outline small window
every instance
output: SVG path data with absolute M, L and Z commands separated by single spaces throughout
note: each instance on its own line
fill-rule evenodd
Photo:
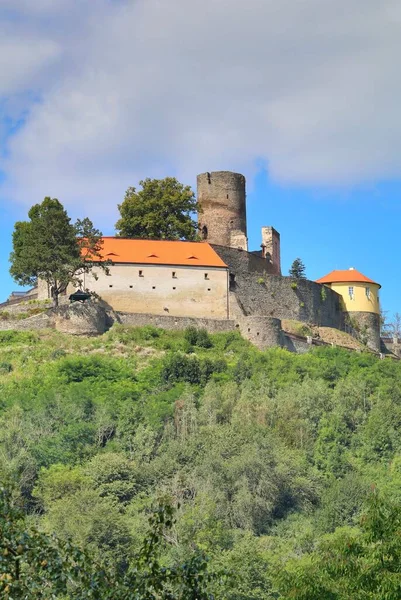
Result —
M 113 286 L 114 285 L 109 285 L 109 288 L 112 288 Z
M 174 270 L 172 273 L 172 278 L 177 278 L 176 273 Z
M 131 285 L 128 287 L 132 289 L 133 287 L 133 285 Z
M 370 287 L 366 287 L 365 290 L 366 296 L 369 301 L 371 297 L 371 291 Z
M 204 275 L 204 279 L 207 280 L 209 279 L 208 273 L 205 273 Z
M 174 287 L 171 289 L 176 290 L 176 287 Z
M 211 288 L 208 288 L 209 293 L 211 290 Z
M 152 286 L 153 291 L 155 288 L 156 290 L 156 286 Z
M 139 270 L 139 277 L 143 277 L 143 271 L 141 270 Z
M 349 296 L 352 301 L 354 298 L 354 288 L 353 286 L 349 286 Z

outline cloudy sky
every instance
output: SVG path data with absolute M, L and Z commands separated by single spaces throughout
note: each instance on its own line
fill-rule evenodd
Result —
M 401 48 L 401 2 L 395 0 L 183 0 L 0 0 L 0 216 L 2 220 L 0 275 L 3 297 L 15 286 L 6 274 L 13 221 L 26 215 L 27 208 L 49 195 L 60 198 L 73 217 L 89 215 L 105 233 L 113 233 L 117 205 L 127 187 L 146 177 L 174 175 L 193 186 L 198 172 L 224 169 L 242 172 L 248 179 L 249 236 L 253 247 L 258 247 L 260 225 L 275 225 L 282 233 L 284 270 L 298 254 L 304 258 L 310 278 L 318 277 L 335 268 L 354 266 L 382 283 L 384 309 L 401 312 L 397 254 L 401 205 L 401 78 L 398 65 Z

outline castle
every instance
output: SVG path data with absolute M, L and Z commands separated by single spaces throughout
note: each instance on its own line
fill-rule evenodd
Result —
M 243 336 L 262 348 L 269 346 L 292 346 L 282 329 L 282 320 L 294 320 L 321 326 L 363 333 L 367 346 L 380 353 L 380 315 L 378 293 L 380 285 L 353 269 L 346 271 L 333 271 L 316 282 L 281 275 L 279 233 L 271 226 L 261 227 L 261 248 L 252 252 L 248 248 L 246 206 L 246 184 L 244 175 L 223 171 L 202 174 L 197 177 L 197 198 L 201 209 L 198 219 L 201 241 L 196 242 L 135 239 L 104 237 L 102 255 L 113 263 L 108 274 L 99 268 L 85 277 L 84 288 L 99 295 L 104 303 L 120 315 L 122 322 L 140 325 L 150 323 L 165 327 L 181 327 L 188 324 L 203 325 L 211 331 L 240 330 Z M 39 282 L 37 292 L 39 300 L 51 297 L 45 282 Z M 67 289 L 67 296 L 75 290 Z

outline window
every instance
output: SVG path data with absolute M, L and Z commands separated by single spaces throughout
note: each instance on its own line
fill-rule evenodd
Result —
M 176 287 L 174 287 L 171 289 L 176 290 Z
M 366 296 L 369 301 L 371 297 L 371 291 L 370 287 L 366 287 L 365 290 Z
M 354 288 L 353 286 L 349 286 L 349 296 L 352 301 L 354 298 Z
M 112 288 L 113 286 L 114 285 L 109 285 L 109 288 Z
M 176 273 L 174 270 L 172 273 L 172 278 L 177 278 Z
M 207 280 L 209 279 L 208 273 L 205 273 L 204 275 L 204 279 Z
M 155 288 L 156 290 L 156 286 L 152 286 L 153 291 Z
M 133 287 L 133 285 L 131 285 L 128 287 L 132 289 Z
M 143 277 L 143 271 L 141 270 L 139 270 L 139 277 Z

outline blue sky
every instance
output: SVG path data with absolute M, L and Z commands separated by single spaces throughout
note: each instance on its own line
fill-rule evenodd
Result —
M 88 215 L 105 234 L 112 234 L 117 215 L 116 204 L 122 200 L 125 189 L 145 177 L 173 175 L 194 186 L 197 173 L 216 170 L 232 170 L 246 174 L 248 185 L 248 230 L 251 248 L 259 248 L 261 225 L 272 225 L 281 232 L 283 273 L 297 255 L 303 259 L 311 280 L 337 268 L 355 267 L 382 284 L 383 309 L 400 313 L 397 251 L 401 182 L 401 84 L 393 58 L 401 54 L 401 5 L 398 0 L 326 0 L 279 0 L 169 0 L 34 0 L 0 0 L 0 279 L 2 299 L 15 287 L 8 274 L 8 257 L 14 220 L 25 218 L 28 208 L 48 195 L 60 198 L 73 218 Z

